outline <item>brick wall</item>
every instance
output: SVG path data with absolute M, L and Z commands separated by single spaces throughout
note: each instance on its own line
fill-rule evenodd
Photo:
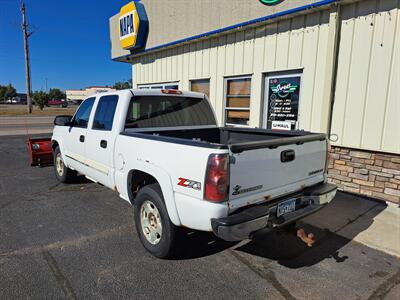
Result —
M 337 185 L 340 190 L 360 194 L 379 199 L 396 203 L 400 203 L 400 155 L 379 153 L 361 150 L 355 150 L 347 148 L 331 146 L 331 148 L 328 172 L 329 181 Z

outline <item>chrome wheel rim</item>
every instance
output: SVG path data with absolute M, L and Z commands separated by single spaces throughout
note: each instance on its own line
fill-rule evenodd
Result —
M 63 161 L 61 155 L 61 153 L 58 153 L 56 157 L 56 170 L 59 176 L 63 176 L 64 169 L 63 165 Z
M 160 242 L 162 235 L 162 227 L 161 218 L 158 210 L 154 203 L 149 200 L 145 200 L 142 204 L 140 212 L 140 216 L 142 231 L 148 242 L 154 245 L 158 244 Z

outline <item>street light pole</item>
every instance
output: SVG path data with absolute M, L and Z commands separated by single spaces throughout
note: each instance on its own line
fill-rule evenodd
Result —
M 21 11 L 22 15 L 22 28 L 24 36 L 25 61 L 26 69 L 26 77 L 27 95 L 27 99 L 28 113 L 32 113 L 31 87 L 30 69 L 29 48 L 28 39 L 32 33 L 28 32 L 27 28 L 25 12 L 26 12 L 25 7 L 25 3 L 22 3 Z

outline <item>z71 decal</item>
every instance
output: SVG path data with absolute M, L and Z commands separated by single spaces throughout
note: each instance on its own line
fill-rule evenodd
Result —
M 191 188 L 197 190 L 201 190 L 201 183 L 199 182 L 184 178 L 179 178 L 179 182 L 176 184 L 183 187 Z

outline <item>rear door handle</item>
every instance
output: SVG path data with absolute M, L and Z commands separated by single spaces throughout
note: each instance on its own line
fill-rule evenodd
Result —
M 107 141 L 105 140 L 101 140 L 100 143 L 100 147 L 105 148 L 107 148 Z
M 79 141 L 83 143 L 85 140 L 85 136 L 84 135 L 80 135 L 79 140 Z
M 281 162 L 284 162 L 282 163 L 293 161 L 295 158 L 295 151 L 293 150 L 285 150 L 287 151 L 282 151 L 281 154 Z

